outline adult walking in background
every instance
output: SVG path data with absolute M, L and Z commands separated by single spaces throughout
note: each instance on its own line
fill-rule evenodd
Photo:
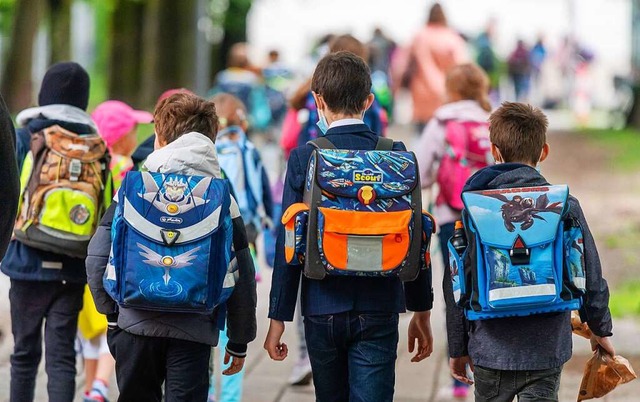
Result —
M 0 148 L 0 192 L 3 196 L 2 203 L 3 207 L 0 213 L 0 259 L 4 255 L 10 240 L 18 205 L 19 187 L 19 178 L 15 154 L 15 144 L 16 140 L 14 128 L 4 100 L 0 94 L 0 144 L 3 144 Z
M 449 69 L 458 64 L 468 61 L 468 56 L 465 42 L 457 32 L 449 27 L 442 6 L 438 2 L 431 7 L 427 23 L 415 36 L 410 48 L 410 58 L 405 77 L 405 84 L 410 88 L 413 101 L 413 119 L 420 133 L 433 115 L 434 111 L 444 103 L 445 93 L 445 78 Z

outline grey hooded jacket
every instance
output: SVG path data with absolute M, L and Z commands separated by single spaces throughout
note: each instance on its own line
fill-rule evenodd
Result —
M 157 312 L 118 307 L 105 290 L 102 282 L 109 256 L 111 245 L 111 225 L 115 209 L 115 202 L 107 212 L 89 245 L 86 266 L 89 286 L 99 312 L 106 314 L 111 324 L 117 322 L 118 327 L 133 334 L 145 336 L 176 338 L 215 346 L 218 342 L 217 311 L 211 316 L 199 314 Z M 233 221 L 233 243 L 239 269 L 239 277 L 232 295 L 226 304 L 227 312 L 226 322 L 229 339 L 227 349 L 231 354 L 242 357 L 246 354 L 247 344 L 256 338 L 256 292 L 255 271 L 249 249 L 243 222 L 233 198 L 230 210 Z M 210 139 L 199 133 L 190 133 L 182 136 L 175 141 L 151 154 L 145 163 L 147 170 L 155 172 L 220 177 L 220 171 L 214 144 Z

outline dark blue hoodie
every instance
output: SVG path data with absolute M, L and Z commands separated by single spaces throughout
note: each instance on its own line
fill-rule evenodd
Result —
M 449 278 L 445 278 L 444 294 L 447 307 L 447 327 L 449 343 L 449 353 L 451 357 L 459 357 L 469 355 L 475 365 L 500 370 L 540 370 L 560 367 L 572 356 L 572 337 L 569 312 L 475 321 L 470 322 L 466 320 L 462 309 L 455 305 Z M 599 336 L 612 336 L 612 322 L 608 306 L 609 294 L 607 283 L 602 277 L 601 265 L 595 243 L 577 199 L 570 197 L 568 215 L 578 219 L 584 233 L 584 253 L 586 266 L 587 292 L 584 298 L 584 304 L 580 312 L 583 320 L 587 322 L 593 333 Z M 468 180 L 463 191 L 548 185 L 547 180 L 533 167 L 516 163 L 505 163 L 485 168 L 479 171 Z M 445 269 L 445 277 L 450 274 Z

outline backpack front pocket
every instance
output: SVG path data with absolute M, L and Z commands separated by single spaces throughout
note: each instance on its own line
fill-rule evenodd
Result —
M 295 203 L 288 208 L 283 215 L 281 221 L 285 229 L 285 259 L 288 265 L 300 265 L 304 260 L 306 248 L 307 224 L 309 209 L 304 203 Z
M 412 217 L 412 211 L 386 212 L 359 212 L 325 208 L 320 207 L 318 215 L 318 244 L 322 258 L 326 261 L 329 272 L 338 273 L 371 273 L 375 274 L 389 273 L 400 267 L 407 257 L 411 241 L 410 225 Z

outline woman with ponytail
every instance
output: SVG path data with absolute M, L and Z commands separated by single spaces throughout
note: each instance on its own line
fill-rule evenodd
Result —
M 447 241 L 453 235 L 455 222 L 461 219 L 461 191 L 467 179 L 479 169 L 493 163 L 491 155 L 488 128 L 488 120 L 491 108 L 488 96 L 489 90 L 489 78 L 481 68 L 474 64 L 462 64 L 452 68 L 447 74 L 445 83 L 446 93 L 445 103 L 434 112 L 434 118 L 429 121 L 422 134 L 417 151 L 419 163 L 422 188 L 429 188 L 437 182 L 439 189 L 433 212 L 439 225 L 439 239 L 445 268 L 443 282 L 444 298 L 453 300 L 448 258 Z M 453 394 L 455 398 L 465 398 L 468 393 L 468 385 L 454 381 Z

